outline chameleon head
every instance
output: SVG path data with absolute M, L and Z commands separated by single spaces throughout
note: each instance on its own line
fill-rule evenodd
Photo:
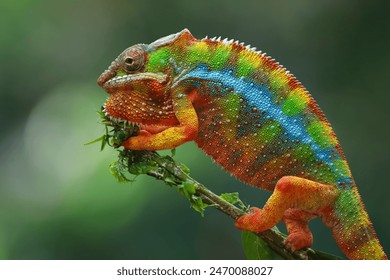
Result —
M 144 125 L 144 129 L 149 125 L 164 127 L 172 126 L 178 124 L 173 108 L 172 101 L 170 97 L 170 86 L 171 78 L 170 74 L 172 70 L 168 65 L 169 53 L 162 49 L 167 46 L 186 37 L 190 36 L 194 39 L 187 29 L 181 32 L 162 38 L 148 45 L 144 44 L 138 44 L 128 48 L 121 53 L 111 64 L 108 69 L 101 74 L 97 82 L 106 92 L 110 94 L 104 106 L 105 111 L 109 116 L 119 120 Z M 155 53 L 160 54 L 156 57 Z

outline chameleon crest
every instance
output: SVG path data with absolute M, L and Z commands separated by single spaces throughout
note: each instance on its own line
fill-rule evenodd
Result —
M 237 41 L 218 38 L 195 39 L 187 29 L 180 32 L 164 37 L 150 44 L 137 44 L 123 51 L 99 78 L 98 83 L 109 95 L 103 110 L 112 118 L 136 124 L 140 127 L 138 135 L 130 138 L 122 144 L 125 148 L 135 150 L 158 150 L 174 148 L 188 141 L 195 141 L 200 148 L 227 171 L 248 184 L 271 191 L 272 195 L 262 209 L 254 208 L 252 213 L 240 217 L 235 223 L 238 228 L 258 232 L 271 228 L 281 220 L 285 221 L 289 235 L 286 242 L 293 250 L 311 246 L 313 237 L 308 227 L 308 221 L 319 216 L 330 229 L 335 239 L 346 256 L 353 259 L 383 259 L 387 258 L 377 238 L 359 195 L 349 167 L 335 134 L 316 102 L 296 78 L 269 56 Z

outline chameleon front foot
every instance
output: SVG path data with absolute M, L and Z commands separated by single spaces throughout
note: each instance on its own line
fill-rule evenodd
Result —
M 262 209 L 261 209 L 254 207 L 250 209 L 250 213 L 244 215 L 237 219 L 235 225 L 238 229 L 245 230 L 253 232 L 261 232 L 268 229 L 269 228 L 266 228 L 262 222 L 265 219 L 262 219 Z

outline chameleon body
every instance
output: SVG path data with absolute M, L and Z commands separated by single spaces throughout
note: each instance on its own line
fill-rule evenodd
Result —
M 187 29 L 160 39 L 150 44 L 137 44 L 125 50 L 98 79 L 98 83 L 110 94 L 103 109 L 110 117 L 127 122 L 138 124 L 140 128 L 138 135 L 130 138 L 122 144 L 125 148 L 135 150 L 158 150 L 174 148 L 188 141 L 195 141 L 200 148 L 227 171 L 247 184 L 272 191 L 272 195 L 262 209 L 253 208 L 252 212 L 239 218 L 235 223 L 238 228 L 258 232 L 273 228 L 281 219 L 285 222 L 288 230 L 287 245 L 295 250 L 310 246 L 313 238 L 308 226 L 308 221 L 319 216 L 330 229 L 339 246 L 349 259 L 387 259 L 380 244 L 358 192 L 347 162 L 334 132 L 313 98 L 295 77 L 266 54 L 232 40 L 213 38 L 195 39 Z

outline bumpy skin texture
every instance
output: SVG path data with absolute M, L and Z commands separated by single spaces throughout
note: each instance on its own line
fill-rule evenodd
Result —
M 281 220 L 285 221 L 289 235 L 286 242 L 293 249 L 300 249 L 311 245 L 313 237 L 306 223 L 319 215 L 331 231 L 338 244 L 347 257 L 353 259 L 387 259 L 377 238 L 359 195 L 348 165 L 334 132 L 314 100 L 296 78 L 268 56 L 238 42 L 213 38 L 195 39 L 187 29 L 183 31 L 160 39 L 148 45 L 139 44 L 126 49 L 99 78 L 98 82 L 110 95 L 105 105 L 105 113 L 116 119 L 138 124 L 141 128 L 139 134 L 122 143 L 125 148 L 135 150 L 158 150 L 174 148 L 188 141 L 195 141 L 199 147 L 225 169 L 242 181 L 273 192 L 263 209 L 254 208 L 253 212 L 238 219 L 235 224 L 238 228 L 258 232 L 269 229 Z

